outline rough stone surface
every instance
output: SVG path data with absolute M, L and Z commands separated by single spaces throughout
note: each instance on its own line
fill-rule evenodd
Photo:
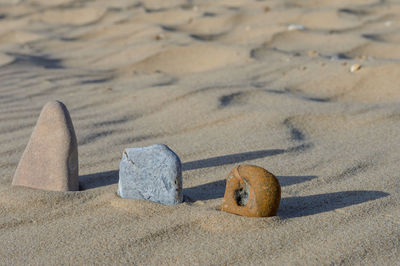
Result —
M 228 174 L 225 193 L 222 205 L 222 211 L 224 211 L 243 216 L 260 217 L 275 216 L 279 207 L 281 196 L 281 190 L 280 185 L 275 176 L 263 168 L 257 166 L 247 165 L 240 165 L 233 168 L 231 172 Z
M 29 187 L 39 189 L 57 191 L 75 191 L 79 190 L 78 172 L 78 153 L 76 136 L 69 113 L 65 105 L 58 101 L 53 101 L 46 104 L 43 108 L 26 148 L 18 165 L 12 183 L 14 185 Z
M 118 189 L 118 195 L 123 198 L 139 199 L 152 201 L 169 205 L 173 205 L 182 202 L 183 198 L 182 189 L 182 171 L 181 162 L 178 156 L 170 149 L 166 145 L 159 144 L 141 148 L 128 148 L 124 151 L 120 165 Z

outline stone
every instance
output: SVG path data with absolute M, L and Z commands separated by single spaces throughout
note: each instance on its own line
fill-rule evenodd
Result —
M 66 107 L 62 102 L 56 101 L 51 101 L 44 106 L 41 112 L 36 125 L 16 170 L 12 183 L 12 185 L 28 187 L 38 189 L 56 191 L 75 191 L 79 190 L 78 170 L 78 156 L 77 141 L 73 125 L 68 111 Z
M 222 210 L 231 213 L 243 216 L 258 217 L 267 217 L 276 215 L 279 207 L 281 196 L 281 188 L 279 182 L 275 176 L 263 168 L 251 165 L 240 165 L 233 168 L 227 177 L 225 194 L 222 205 Z
M 350 68 L 350 72 L 354 72 L 358 71 L 361 67 L 361 65 L 359 64 L 353 64 Z
M 118 191 L 118 195 L 123 198 L 147 200 L 168 205 L 174 205 L 183 201 L 182 184 L 182 168 L 180 159 L 168 146 L 161 144 L 138 148 L 127 148 L 124 152 L 120 164 Z

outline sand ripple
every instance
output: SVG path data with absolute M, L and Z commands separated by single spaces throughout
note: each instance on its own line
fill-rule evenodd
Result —
M 400 151 L 400 4 L 397 0 L 307 1 L 285 0 L 256 1 L 248 0 L 189 1 L 179 0 L 2 0 L 0 7 L 0 265 L 50 264 L 192 265 L 229 264 L 281 265 L 306 264 L 395 265 L 399 259 Z M 62 100 L 70 111 L 79 144 L 80 191 L 68 193 L 42 191 L 10 186 L 13 175 L 43 105 L 50 100 Z M 125 200 L 116 196 L 119 164 L 124 148 L 150 145 L 155 143 L 165 143 L 178 153 L 183 163 L 184 204 L 169 206 L 136 200 Z M 237 163 L 258 164 L 275 174 L 282 185 L 282 201 L 277 217 L 256 219 L 220 212 L 227 174 Z M 349 71 L 354 64 L 360 65 L 356 72 Z

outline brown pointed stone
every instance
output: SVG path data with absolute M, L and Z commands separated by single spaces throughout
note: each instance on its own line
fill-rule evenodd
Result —
M 257 166 L 247 165 L 240 165 L 233 168 L 231 172 L 228 174 L 225 193 L 222 205 L 222 211 L 224 211 L 243 216 L 258 217 L 275 216 L 279 207 L 281 196 L 281 190 L 280 185 L 275 176 L 263 168 Z
M 29 187 L 39 189 L 57 191 L 75 191 L 79 190 L 78 172 L 78 157 L 77 142 L 71 118 L 65 105 L 58 101 L 53 101 L 48 103 L 43 107 L 36 125 L 26 148 L 19 163 L 14 176 L 12 184 L 15 185 Z

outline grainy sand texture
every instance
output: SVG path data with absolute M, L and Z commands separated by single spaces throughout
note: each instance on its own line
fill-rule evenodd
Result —
M 208 265 L 212 264 L 267 265 L 308 264 L 399 265 L 400 248 L 400 2 L 396 0 L 271 0 L 263 1 L 241 0 L 112 0 L 1 0 L 0 5 L 0 265 L 42 264 L 148 264 Z M 60 100 L 68 107 L 78 140 L 80 192 L 54 192 L 11 186 L 13 175 L 43 106 L 50 100 Z M 165 143 L 180 156 L 183 164 L 184 203 L 172 206 L 143 201 L 122 199 L 116 195 L 120 159 L 125 148 L 147 146 L 157 143 Z M 247 218 L 220 211 L 227 173 L 236 165 L 243 163 L 261 166 L 277 176 L 282 188 L 282 198 L 277 216 L 268 218 Z

